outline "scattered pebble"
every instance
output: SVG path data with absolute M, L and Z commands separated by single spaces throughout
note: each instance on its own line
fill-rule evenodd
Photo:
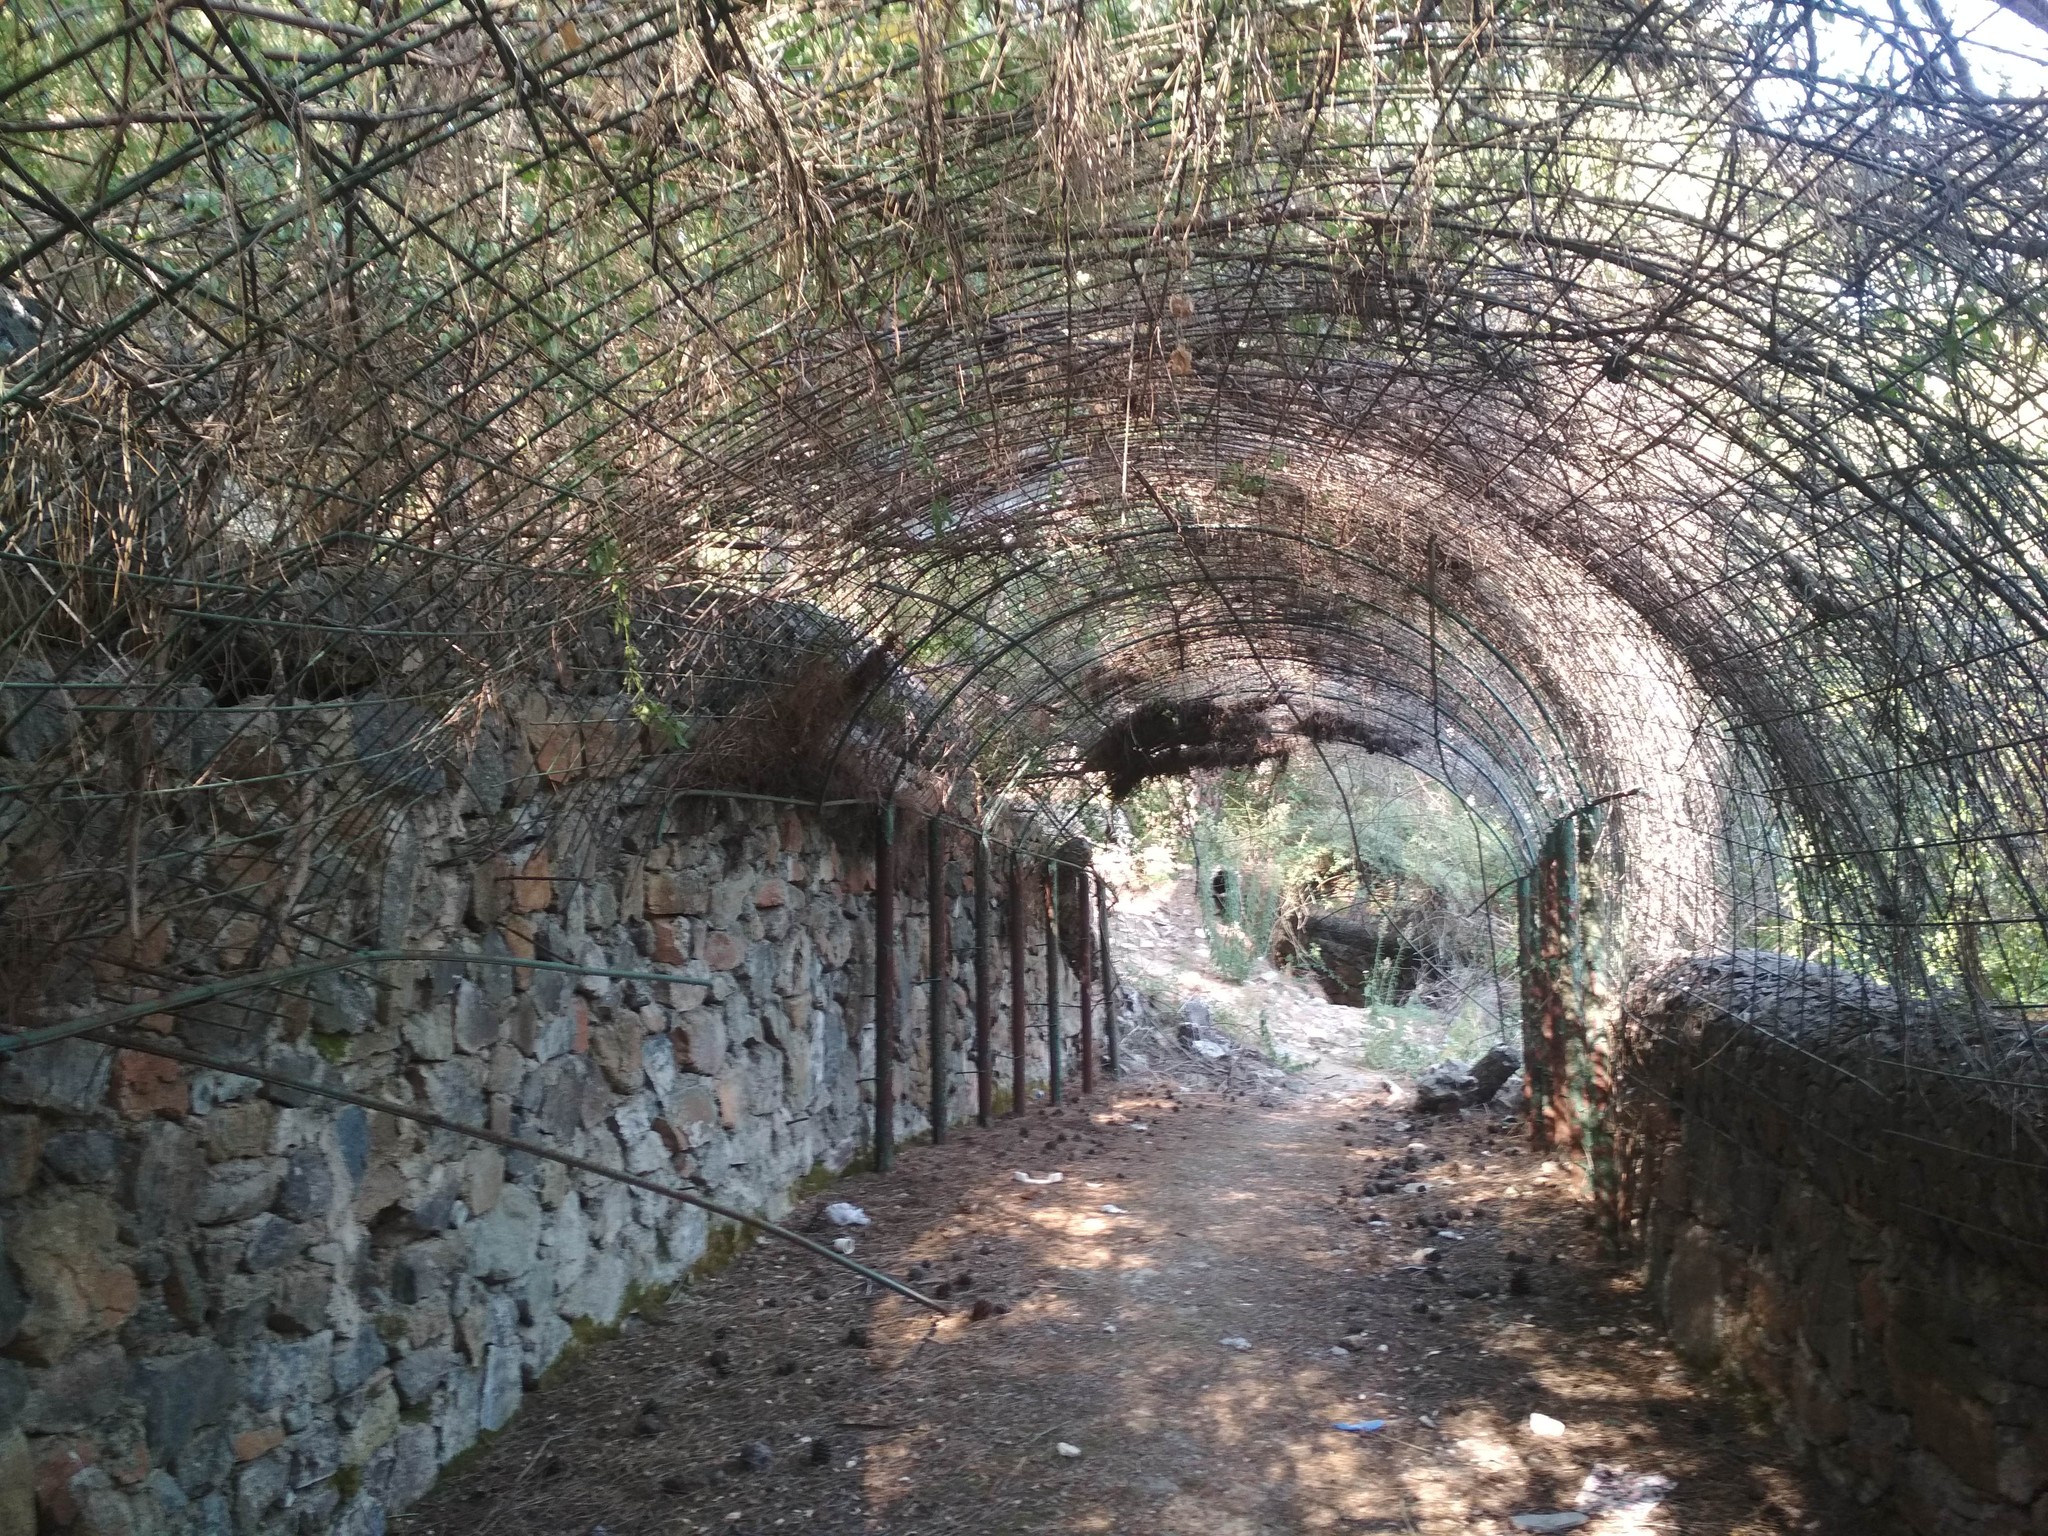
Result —
M 1248 1339 L 1237 1336 L 1230 1336 L 1219 1340 L 1223 1346 L 1239 1352 L 1248 1351 L 1253 1347 Z
M 1082 1454 L 1080 1448 L 1069 1443 L 1063 1441 L 1056 1444 L 1056 1452 L 1060 1457 L 1071 1459 L 1079 1458 Z
M 1528 1425 L 1530 1432 L 1539 1438 L 1554 1439 L 1562 1438 L 1566 1432 L 1566 1427 L 1560 1420 L 1538 1412 L 1530 1415 Z

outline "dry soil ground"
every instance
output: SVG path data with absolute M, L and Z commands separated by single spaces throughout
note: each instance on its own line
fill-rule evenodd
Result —
M 1512 1514 L 1569 1510 L 1595 1464 L 1671 1477 L 1676 1487 L 1654 1512 L 1600 1516 L 1588 1536 L 1853 1532 L 1771 1440 L 1675 1361 L 1643 1305 L 1633 1272 L 1600 1259 L 1577 1204 L 1500 1123 L 1475 1117 L 1411 1123 L 1377 1093 L 1268 1099 L 1133 1093 L 956 1133 L 945 1146 L 907 1149 L 895 1174 L 848 1178 L 818 1200 L 854 1200 L 872 1214 L 858 1256 L 953 1293 L 943 1320 L 781 1245 L 756 1246 L 575 1366 L 399 1526 L 409 1536 L 811 1532 L 842 1536 L 1052 1532 L 1265 1536 L 1296 1532 L 1509 1533 Z M 1051 1187 L 1016 1183 L 1016 1169 L 1065 1175 Z M 1531 1432 L 1532 1412 L 1562 1422 L 1556 1439 Z M 1331 1426 L 1375 1418 L 1386 1426 L 1362 1435 Z M 979 1298 L 1008 1309 L 974 1322 Z

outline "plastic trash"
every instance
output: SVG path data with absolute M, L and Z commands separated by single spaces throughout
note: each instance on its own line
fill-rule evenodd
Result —
M 1063 1182 L 1064 1176 L 1062 1172 L 1055 1171 L 1044 1175 L 1033 1175 L 1021 1170 L 1015 1170 L 1013 1177 L 1016 1182 L 1031 1185 L 1051 1185 Z
M 1519 1532 L 1551 1533 L 1575 1530 L 1589 1523 L 1590 1516 L 1577 1512 L 1520 1513 L 1511 1517 L 1510 1523 Z
M 870 1226 L 871 1220 L 862 1208 L 847 1202 L 833 1202 L 826 1207 L 824 1213 L 826 1220 L 834 1226 L 845 1227 Z
M 1528 1422 L 1528 1427 L 1531 1433 L 1539 1438 L 1554 1439 L 1562 1438 L 1566 1432 L 1566 1427 L 1562 1422 L 1542 1413 L 1531 1413 Z
M 1066 1442 L 1056 1442 L 1056 1452 L 1060 1457 L 1072 1459 L 1079 1458 L 1082 1454 L 1080 1448 Z
M 850 1237 L 840 1237 L 832 1240 L 831 1246 L 842 1255 L 851 1255 L 855 1247 L 854 1239 Z
M 1240 1352 L 1249 1351 L 1253 1346 L 1248 1339 L 1236 1336 L 1230 1336 L 1219 1340 L 1223 1346 Z
M 1125 1208 L 1112 1204 L 1105 1204 L 1099 1208 L 1103 1214 L 1118 1215 L 1128 1214 Z
M 1574 1503 L 1577 1509 L 1594 1516 L 1616 1513 L 1647 1514 L 1675 1490 L 1675 1480 L 1659 1474 L 1636 1474 L 1625 1468 L 1608 1464 L 1596 1464 L 1585 1477 Z
M 1386 1427 L 1388 1421 L 1380 1418 L 1354 1421 L 1335 1421 L 1332 1427 L 1337 1430 L 1348 1433 L 1368 1434 L 1375 1433 Z

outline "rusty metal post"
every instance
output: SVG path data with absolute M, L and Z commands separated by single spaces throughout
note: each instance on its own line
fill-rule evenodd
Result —
M 1059 929 L 1058 864 L 1052 860 L 1045 864 L 1046 960 L 1046 999 L 1048 1062 L 1048 1096 L 1050 1104 L 1059 1105 L 1063 1100 L 1063 1076 L 1059 958 Z
M 934 814 L 928 823 L 928 959 L 930 990 L 929 1011 L 930 1113 L 932 1141 L 937 1145 L 945 1140 L 949 1111 L 950 1045 L 949 1034 L 950 974 L 950 917 L 945 878 L 945 855 L 942 819 Z
M 894 1055 L 896 1039 L 897 975 L 895 948 L 895 805 L 887 802 L 878 809 L 875 840 L 875 958 L 874 1017 L 875 1021 L 874 1124 L 873 1150 L 875 1170 L 885 1172 L 893 1166 L 895 1151 L 894 1102 Z
M 990 928 L 991 916 L 989 850 L 985 832 L 977 835 L 974 851 L 973 879 L 974 967 L 975 976 L 974 1057 L 977 1080 L 977 1123 L 985 1128 L 993 1124 L 992 1023 Z
M 1027 929 L 1026 884 L 1022 857 L 1012 854 L 1008 892 L 1011 999 L 1010 1023 L 1013 1099 L 1011 1114 L 1018 1117 L 1025 1113 L 1028 1100 L 1028 1056 Z
M 1100 964 L 1105 1013 L 1104 1023 L 1107 1064 L 1111 1077 L 1117 1077 L 1120 1071 L 1118 1001 L 1112 959 L 1108 897 L 1106 884 L 1098 874 L 1095 883 L 1095 900 L 1098 923 Z
M 1096 1072 L 1095 1027 L 1093 1004 L 1094 957 L 1093 930 L 1090 893 L 1091 873 L 1087 867 L 1076 867 L 1073 873 L 1073 892 L 1080 939 L 1079 976 L 1080 1037 L 1081 1091 L 1084 1098 L 1094 1093 Z

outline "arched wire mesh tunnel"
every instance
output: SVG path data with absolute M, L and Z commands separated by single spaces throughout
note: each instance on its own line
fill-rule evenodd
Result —
M 107 1031 L 143 1026 L 201 1056 L 317 1069 L 465 1122 L 487 1104 L 404 1074 L 454 1057 L 393 1020 L 519 959 L 630 979 L 672 963 L 589 948 L 622 907 L 583 891 L 614 854 L 640 858 L 720 791 L 831 818 L 852 873 L 881 803 L 1048 856 L 1154 773 L 1336 747 L 1394 758 L 1442 782 L 1472 814 L 1507 913 L 1521 881 L 1525 976 L 1595 963 L 1565 991 L 1604 998 L 1598 1098 L 1645 1096 L 1617 1187 L 1672 1112 L 1671 1052 L 1754 1026 L 1821 1068 L 1806 1100 L 1744 1086 L 1815 1146 L 1853 1143 L 1856 1189 L 1894 1188 L 1932 1235 L 2041 1281 L 2041 1020 L 2048 1003 L 2041 320 L 2048 259 L 2048 157 L 2037 67 L 1912 6 L 1101 6 L 358 3 L 27 4 L 0 14 L 0 642 L 6 783 L 0 814 L 12 1102 L 46 1118 L 105 1091 L 166 1119 L 193 1091 L 110 1059 Z M 1581 825 L 1604 924 L 1594 961 L 1543 953 L 1541 884 Z M 420 871 L 461 865 L 494 893 L 429 896 Z M 1875 1107 L 1846 1132 L 1827 1105 L 1863 1092 Z M 499 910 L 541 913 L 513 943 Z M 857 1038 L 873 998 L 840 999 Z

